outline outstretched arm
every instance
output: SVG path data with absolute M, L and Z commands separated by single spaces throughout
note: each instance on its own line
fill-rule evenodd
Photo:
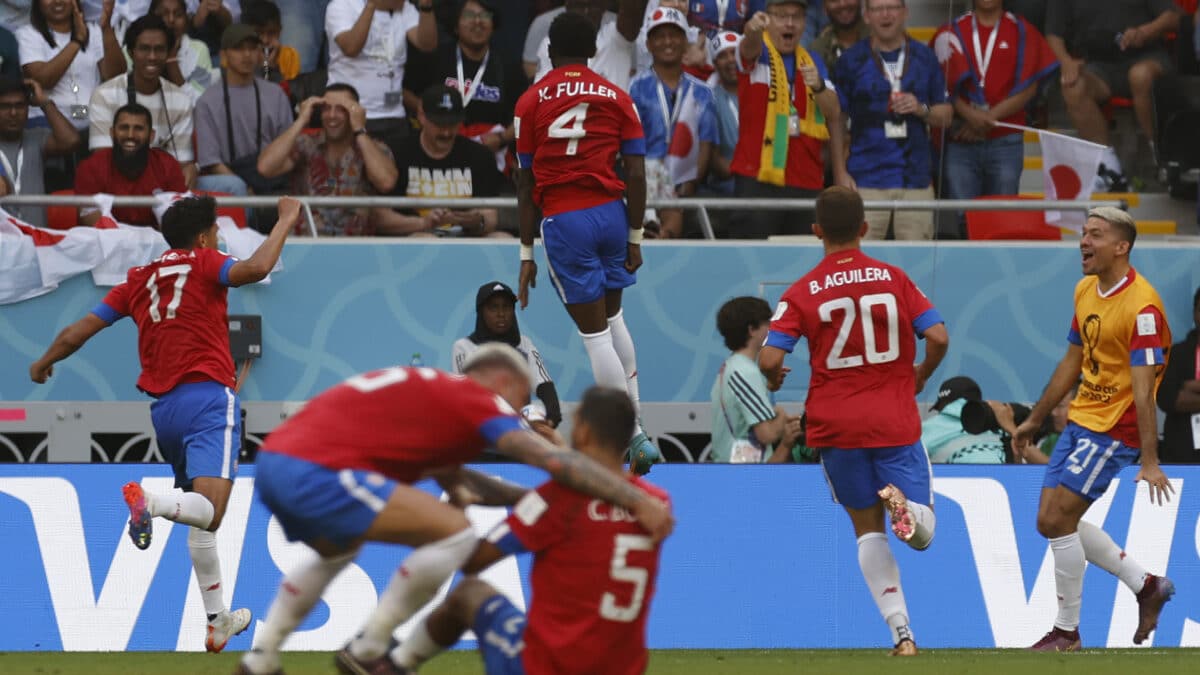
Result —
M 109 325 L 97 315 L 90 313 L 62 330 L 41 358 L 30 366 L 30 376 L 33 381 L 40 384 L 46 382 L 47 378 L 53 374 L 53 365 L 69 356 L 79 349 L 94 335 Z
M 282 197 L 278 203 L 279 217 L 269 236 L 255 251 L 250 257 L 243 261 L 238 261 L 230 267 L 228 275 L 229 285 L 236 287 L 260 281 L 268 275 L 278 261 L 282 247 L 288 235 L 299 220 L 302 207 L 299 201 L 289 197 Z
M 657 542 L 670 534 L 674 525 L 674 519 L 666 505 L 636 487 L 620 476 L 580 453 L 556 447 L 533 433 L 524 430 L 510 432 L 501 437 L 496 445 L 500 452 L 516 460 L 546 470 L 553 479 L 567 487 L 591 496 L 599 498 L 625 509 L 636 517 L 638 521 Z

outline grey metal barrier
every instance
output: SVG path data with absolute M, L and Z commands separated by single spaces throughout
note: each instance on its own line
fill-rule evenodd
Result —
M 933 200 L 872 200 L 864 202 L 866 210 L 909 211 L 1082 211 L 1101 206 L 1112 206 L 1127 210 L 1128 204 L 1123 200 L 966 200 L 937 199 Z M 301 195 L 293 197 L 302 203 L 310 234 L 318 236 L 311 209 L 316 208 L 487 208 L 515 209 L 518 201 L 512 197 L 455 199 L 402 198 L 398 197 L 326 197 Z M 696 211 L 701 229 L 706 239 L 716 239 L 708 211 L 761 210 L 811 210 L 815 208 L 815 199 L 709 198 L 648 200 L 647 207 L 690 210 Z M 91 196 L 71 195 L 17 195 L 0 198 L 0 206 L 93 206 L 97 203 Z M 220 206 L 255 208 L 268 208 L 277 205 L 279 196 L 221 196 L 215 198 Z M 115 196 L 112 206 L 149 208 L 159 204 L 155 197 Z

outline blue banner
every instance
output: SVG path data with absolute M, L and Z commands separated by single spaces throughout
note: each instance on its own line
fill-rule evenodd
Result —
M 363 370 L 406 363 L 418 351 L 428 366 L 450 367 L 452 342 L 474 330 L 476 288 L 494 278 L 516 285 L 516 244 L 370 241 L 321 242 L 289 241 L 283 253 L 286 268 L 267 286 L 231 290 L 230 312 L 263 315 L 263 352 L 242 392 L 244 400 L 304 400 Z M 1081 275 L 1079 250 L 1074 244 L 991 244 L 899 244 L 867 246 L 867 253 L 904 268 L 945 316 L 951 336 L 950 354 L 922 398 L 932 403 L 939 377 L 965 373 L 976 379 L 989 399 L 1034 401 L 1066 347 L 1073 290 Z M 725 300 L 738 295 L 761 295 L 774 304 L 786 287 L 818 263 L 823 250 L 817 245 L 723 244 L 646 245 L 637 285 L 626 292 L 623 307 L 638 350 L 641 400 L 657 402 L 705 402 L 720 364 L 728 354 L 715 327 L 715 312 Z M 102 333 L 60 365 L 48 385 L 33 385 L 27 370 L 58 332 L 90 310 L 106 293 L 85 275 L 69 280 L 53 293 L 0 309 L 0 401 L 80 401 L 145 400 L 133 386 L 139 369 L 133 323 L 127 319 Z M 563 400 L 577 400 L 594 378 L 580 338 L 556 297 L 544 266 L 529 308 L 518 313 L 520 328 L 534 339 Z M 1179 338 L 1192 326 L 1191 297 L 1200 280 L 1193 248 L 1139 243 L 1131 258 L 1162 295 L 1171 327 Z M 798 353 L 787 364 L 795 369 L 780 400 L 803 400 L 808 366 Z
M 650 479 L 672 493 L 679 526 L 665 546 L 649 629 L 652 648 L 859 648 L 888 646 L 888 632 L 862 580 L 850 521 L 830 499 L 819 466 L 668 465 L 655 468 Z M 119 494 L 122 483 L 140 479 L 149 491 L 170 489 L 169 468 L 155 465 L 0 465 L 0 551 L 0 598 L 4 598 L 0 650 L 201 650 L 204 637 L 203 609 L 191 574 L 185 528 L 158 518 L 151 548 L 136 550 L 126 535 L 127 512 Z M 937 536 L 930 550 L 918 553 L 893 540 L 917 642 L 926 647 L 1027 647 L 1049 629 L 1056 613 L 1052 560 L 1046 541 L 1034 530 L 1042 470 L 1032 467 L 937 467 Z M 1165 609 L 1152 641 L 1155 646 L 1200 646 L 1200 488 L 1200 467 L 1167 467 L 1177 492 L 1168 506 L 1151 506 L 1144 485 L 1135 487 L 1133 468 L 1124 472 L 1087 514 L 1151 572 L 1169 574 L 1180 590 Z M 242 468 L 218 537 L 227 601 L 264 616 L 283 573 L 309 552 L 302 544 L 288 544 L 264 507 L 253 496 L 253 467 Z M 406 551 L 373 544 L 339 577 L 287 647 L 299 650 L 335 650 L 356 632 Z M 1085 646 L 1129 646 L 1138 619 L 1135 596 L 1112 576 L 1093 566 L 1086 571 L 1081 630 Z M 524 607 L 529 591 L 529 559 L 494 566 L 487 577 Z M 488 465 L 481 468 L 526 485 L 539 483 L 542 474 L 524 466 Z M 472 520 L 481 532 L 505 516 L 502 509 L 471 509 Z M 230 650 L 248 649 L 255 627 L 230 643 Z

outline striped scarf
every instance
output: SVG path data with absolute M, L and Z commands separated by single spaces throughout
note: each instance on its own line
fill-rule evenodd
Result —
M 789 119 L 793 110 L 793 97 L 787 78 L 787 71 L 781 54 L 773 44 L 768 34 L 764 33 L 763 37 L 770 63 L 770 90 L 764 126 L 759 172 L 757 177 L 760 182 L 780 186 L 784 186 L 789 142 Z M 795 114 L 799 117 L 801 135 L 823 141 L 829 140 L 829 132 L 823 115 L 815 102 L 813 93 L 803 81 L 800 71 L 801 67 L 814 65 L 812 58 L 804 48 L 797 43 L 794 51 L 796 72 L 795 81 L 805 88 L 805 95 L 799 99 Z

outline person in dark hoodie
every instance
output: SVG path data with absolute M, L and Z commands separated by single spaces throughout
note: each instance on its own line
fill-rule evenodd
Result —
M 1164 427 L 1164 437 L 1160 450 L 1163 463 L 1200 463 L 1200 345 L 1200 287 L 1193 296 L 1193 313 L 1194 327 L 1182 341 L 1172 346 L 1167 367 L 1157 393 L 1157 405 L 1166 415 Z
M 543 413 L 545 421 L 555 428 L 561 420 L 561 408 L 555 386 L 547 372 L 540 354 L 530 338 L 520 332 L 515 311 L 517 297 L 509 286 L 499 281 L 493 281 L 480 286 L 476 296 L 476 319 L 475 330 L 468 336 L 457 340 L 453 346 L 453 373 L 461 373 L 463 364 L 478 347 L 489 342 L 501 342 L 516 348 L 528 361 L 534 380 L 534 392 L 544 409 L 525 416 L 532 420 L 537 419 L 539 413 Z

